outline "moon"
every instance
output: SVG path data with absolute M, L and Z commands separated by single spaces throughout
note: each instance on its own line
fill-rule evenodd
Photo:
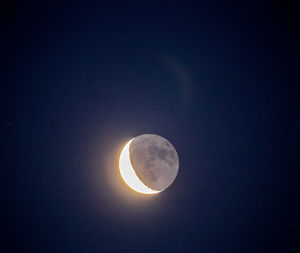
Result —
M 178 174 L 179 166 L 179 160 L 178 155 L 173 145 L 166 139 L 160 136 L 152 134 L 145 134 L 136 137 L 127 142 L 121 152 L 119 162 L 119 168 L 121 176 L 125 182 L 129 187 L 137 192 L 145 194 L 156 194 L 168 188 L 173 182 Z

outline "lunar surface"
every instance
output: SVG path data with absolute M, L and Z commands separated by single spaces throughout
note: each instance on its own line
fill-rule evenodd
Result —
M 152 134 L 143 134 L 131 140 L 126 144 L 121 153 L 119 164 L 121 176 L 128 185 L 133 189 L 141 193 L 152 194 L 160 192 L 164 190 L 172 184 L 178 174 L 179 164 L 179 159 L 176 151 L 173 145 L 166 139 L 160 136 Z

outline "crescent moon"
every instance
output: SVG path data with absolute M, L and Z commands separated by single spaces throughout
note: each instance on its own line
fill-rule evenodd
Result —
M 130 159 L 130 153 L 129 149 L 131 142 L 135 139 L 131 139 L 124 147 L 121 152 L 119 162 L 119 167 L 120 173 L 122 178 L 129 187 L 137 192 L 145 194 L 156 194 L 160 192 L 161 191 L 154 190 L 145 185 L 139 178 L 135 172 Z

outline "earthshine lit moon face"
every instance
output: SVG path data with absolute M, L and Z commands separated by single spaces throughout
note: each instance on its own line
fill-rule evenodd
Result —
M 145 134 L 131 139 L 124 147 L 120 155 L 119 164 L 120 173 L 123 179 L 128 186 L 139 193 L 148 194 L 155 194 L 162 191 L 172 184 L 177 175 L 179 167 L 179 161 L 177 153 L 173 145 L 164 138 L 160 136 L 151 134 Z

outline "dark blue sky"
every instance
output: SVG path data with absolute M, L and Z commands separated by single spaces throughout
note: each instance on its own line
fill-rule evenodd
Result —
M 299 246 L 299 165 L 296 161 L 298 152 L 299 106 L 297 91 L 298 79 L 298 44 L 296 26 L 296 8 L 286 2 L 237 2 L 164 1 L 129 1 L 89 3 L 83 0 L 68 4 L 46 1 L 7 6 L 2 10 L 1 73 L 1 90 L 3 105 L 4 163 L 2 167 L 1 186 L 5 197 L 2 203 L 4 214 L 1 223 L 5 231 L 2 244 L 5 252 L 203 252 L 295 252 Z M 154 133 L 166 138 L 176 147 L 180 160 L 180 169 L 177 179 L 166 191 L 154 197 L 137 195 L 122 182 L 118 173 L 118 156 L 123 145 L 131 138 L 144 133 Z

